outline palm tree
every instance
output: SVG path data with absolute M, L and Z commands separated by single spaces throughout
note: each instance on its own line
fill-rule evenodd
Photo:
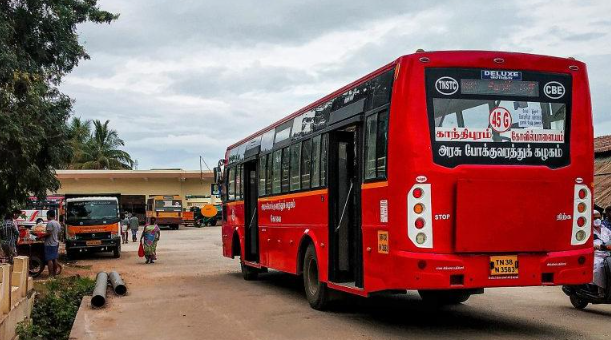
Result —
M 75 165 L 76 168 L 85 169 L 104 169 L 109 170 L 132 169 L 135 164 L 128 153 L 118 148 L 124 145 L 124 141 L 118 137 L 117 131 L 108 127 L 109 121 L 107 120 L 103 123 L 96 119 L 93 123 L 94 129 L 89 138 L 84 145 L 84 151 L 81 157 Z
M 83 120 L 79 117 L 73 117 L 68 127 L 70 139 L 70 144 L 72 148 L 72 160 L 68 168 L 74 168 L 74 165 L 79 163 L 82 158 L 83 158 L 85 145 L 89 139 L 91 134 L 91 120 Z

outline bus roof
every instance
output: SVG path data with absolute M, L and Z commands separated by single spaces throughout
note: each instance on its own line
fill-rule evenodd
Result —
M 74 202 L 93 201 L 114 201 L 118 202 L 118 200 L 116 197 L 104 196 L 95 196 L 90 197 L 67 198 L 66 202 Z
M 398 59 L 385 65 L 374 71 L 329 94 L 310 104 L 296 111 L 274 123 L 229 146 L 228 149 L 234 148 L 247 141 L 255 137 L 273 129 L 280 125 L 301 114 L 331 99 L 332 99 L 350 89 L 356 85 L 372 78 L 392 68 L 400 60 Z
M 522 56 L 526 58 L 546 58 L 560 60 L 569 60 L 583 65 L 583 63 L 573 58 L 567 58 L 532 54 L 516 52 L 488 51 L 482 50 L 466 50 L 444 51 L 424 51 L 420 50 L 415 53 L 404 55 L 370 73 L 352 82 L 308 105 L 298 110 L 266 127 L 248 136 L 229 146 L 227 150 L 237 147 L 253 138 L 263 134 L 298 116 L 303 113 L 324 103 L 351 89 L 359 84 L 375 77 L 385 71 L 390 69 L 404 59 L 427 56 L 428 57 L 437 55 L 443 57 L 448 57 L 452 58 L 459 55 L 464 57 L 487 56 L 494 54 L 497 56 Z

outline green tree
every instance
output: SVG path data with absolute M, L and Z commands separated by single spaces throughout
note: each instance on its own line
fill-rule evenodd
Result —
M 62 77 L 73 70 L 81 59 L 89 58 L 83 46 L 79 44 L 76 29 L 77 24 L 89 21 L 97 23 L 109 23 L 119 16 L 99 9 L 96 0 L 0 0 L 0 214 L 4 214 L 13 207 L 23 204 L 30 194 L 42 197 L 49 191 L 57 190 L 59 183 L 55 177 L 54 170 L 66 166 L 71 158 L 68 129 L 66 123 L 72 108 L 72 100 L 57 89 Z
M 131 169 L 133 168 L 134 163 L 129 154 L 118 147 L 124 146 L 124 141 L 118 135 L 117 131 L 109 128 L 109 121 L 107 120 L 103 123 L 97 119 L 93 123 L 94 128 L 90 138 L 84 145 L 84 151 L 81 158 L 77 160 L 76 168 L 85 169 L 106 169 L 110 170 Z
M 83 120 L 79 117 L 73 117 L 68 127 L 69 131 L 69 137 L 70 145 L 72 149 L 72 159 L 70 163 L 69 168 L 73 168 L 84 156 L 86 143 L 89 141 L 91 133 L 91 120 Z

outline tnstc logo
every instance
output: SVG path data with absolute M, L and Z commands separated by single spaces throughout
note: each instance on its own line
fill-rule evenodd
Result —
M 448 77 L 441 77 L 436 81 L 435 86 L 436 90 L 440 93 L 444 95 L 451 95 L 457 92 L 459 87 L 458 83 L 454 78 Z
M 565 88 L 561 83 L 554 81 L 553 81 L 546 83 L 543 90 L 546 96 L 552 99 L 559 99 L 563 97 L 565 93 Z

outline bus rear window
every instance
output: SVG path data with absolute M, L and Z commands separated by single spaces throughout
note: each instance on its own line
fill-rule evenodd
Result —
M 570 90 L 571 80 L 569 75 L 547 74 L 517 71 L 505 72 L 510 79 L 471 79 L 500 73 L 495 71 L 450 69 L 428 69 L 427 74 L 427 103 L 431 136 L 435 162 L 443 166 L 452 167 L 462 164 L 544 165 L 553 168 L 568 165 L 569 159 L 570 95 L 565 94 Z M 476 91 L 469 85 L 477 81 L 481 83 Z

